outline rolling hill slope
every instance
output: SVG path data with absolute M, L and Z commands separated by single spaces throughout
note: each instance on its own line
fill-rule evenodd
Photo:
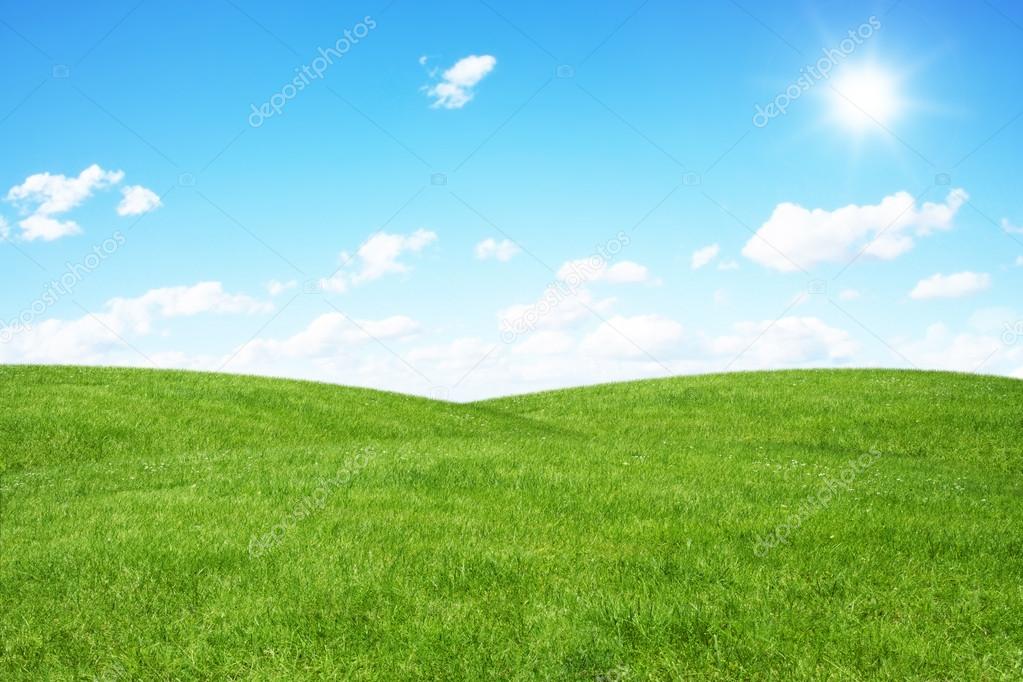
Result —
M 801 371 L 688 377 L 590 387 L 460 405 L 332 385 L 209 374 L 67 367 L 2 367 L 0 376 L 0 679 L 80 678 L 119 679 L 299 678 L 391 679 L 1020 679 L 1023 667 L 1023 381 L 953 374 L 881 371 Z

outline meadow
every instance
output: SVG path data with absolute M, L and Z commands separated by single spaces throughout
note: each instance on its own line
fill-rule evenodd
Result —
M 97 368 L 6 366 L 0 377 L 0 680 L 61 679 L 645 680 L 650 679 L 1019 680 L 1023 669 L 1023 381 L 949 373 L 869 370 L 815 370 L 697 376 L 604 385 L 462 404 L 309 382 L 187 372 Z

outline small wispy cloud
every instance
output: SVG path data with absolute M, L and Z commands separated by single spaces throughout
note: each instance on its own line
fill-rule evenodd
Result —
M 489 238 L 482 241 L 475 246 L 475 254 L 478 259 L 485 260 L 492 258 L 502 262 L 506 262 L 522 251 L 513 241 L 506 239 L 499 241 Z
M 657 282 L 653 280 L 647 267 L 633 261 L 622 261 L 612 264 L 603 259 L 593 259 L 586 258 L 565 262 L 556 273 L 559 280 L 582 283 L 588 282 L 631 283 Z
M 153 191 L 140 185 L 134 185 L 122 188 L 122 199 L 116 210 L 119 216 L 132 216 L 144 214 L 162 206 L 161 198 Z
M 990 288 L 991 282 L 990 274 L 982 273 L 975 273 L 967 271 L 948 275 L 938 273 L 920 281 L 910 293 L 910 298 L 918 300 L 937 298 L 957 298 L 975 294 Z
M 1010 222 L 1007 218 L 1002 218 L 1001 225 L 1004 231 L 1010 234 L 1023 234 L 1023 227 L 1017 226 Z
M 693 252 L 691 258 L 691 268 L 695 270 L 703 267 L 709 264 L 719 253 L 720 249 L 719 245 L 715 243 L 699 249 Z
M 440 81 L 430 86 L 424 86 L 427 95 L 434 99 L 431 108 L 460 109 L 473 99 L 475 86 L 494 69 L 497 59 L 491 55 L 471 55 L 461 59 L 443 73 Z M 425 65 L 426 61 L 425 55 L 418 60 L 421 65 Z
M 285 281 L 284 282 L 274 279 L 266 283 L 266 290 L 271 296 L 275 296 L 297 287 L 297 281 L 293 280 Z
M 344 264 L 332 277 L 319 280 L 320 289 L 334 293 L 343 293 L 353 285 L 359 285 L 387 275 L 407 272 L 409 267 L 398 259 L 405 253 L 416 253 L 437 240 L 437 234 L 428 230 L 420 229 L 407 235 L 378 232 L 363 242 L 353 257 L 346 253 L 341 253 L 341 259 Z

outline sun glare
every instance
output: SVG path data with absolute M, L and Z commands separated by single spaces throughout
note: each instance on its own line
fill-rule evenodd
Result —
M 831 84 L 831 100 L 833 113 L 836 119 L 848 128 L 861 132 L 872 126 L 888 126 L 897 118 L 902 108 L 897 79 L 891 74 L 875 66 L 847 70 L 835 78 Z

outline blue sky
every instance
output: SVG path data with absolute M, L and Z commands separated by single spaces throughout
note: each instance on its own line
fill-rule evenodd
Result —
M 610 380 L 721 370 L 830 366 L 890 366 L 951 369 L 1023 376 L 1023 219 L 1018 166 L 1023 145 L 1023 10 L 1003 0 L 968 6 L 907 0 L 852 7 L 845 3 L 413 3 L 408 1 L 287 5 L 241 0 L 188 4 L 136 0 L 122 3 L 0 3 L 0 98 L 2 262 L 0 361 L 158 366 L 292 376 L 463 399 Z

